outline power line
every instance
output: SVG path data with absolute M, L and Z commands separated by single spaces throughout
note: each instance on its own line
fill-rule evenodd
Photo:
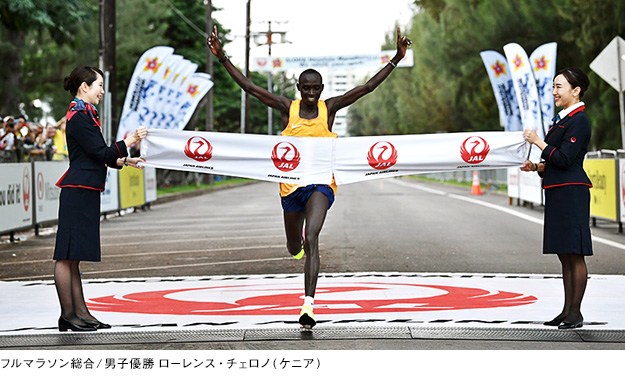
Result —
M 208 38 L 208 34 L 199 28 L 190 20 L 178 9 L 168 0 L 163 0 L 182 20 L 198 33 L 205 38 Z

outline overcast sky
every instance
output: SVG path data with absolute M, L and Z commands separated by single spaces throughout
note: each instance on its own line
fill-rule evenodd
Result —
M 287 31 L 286 37 L 290 44 L 272 44 L 272 56 L 321 56 L 347 54 L 365 54 L 379 52 L 385 36 L 389 31 L 393 31 L 396 23 L 402 26 L 407 25 L 415 11 L 411 0 L 320 0 L 251 0 L 251 33 L 267 31 L 267 21 L 272 21 L 272 31 Z M 229 37 L 233 42 L 227 45 L 226 50 L 236 64 L 242 66 L 244 60 L 246 12 L 247 0 L 212 0 L 213 6 L 222 9 L 213 13 L 213 18 L 227 29 L 231 30 Z M 250 58 L 268 55 L 268 49 L 266 45 L 258 47 L 251 41 Z

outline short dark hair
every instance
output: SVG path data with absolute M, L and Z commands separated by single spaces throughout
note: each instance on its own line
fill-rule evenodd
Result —
M 315 75 L 319 77 L 321 83 L 323 82 L 321 74 L 317 71 L 311 68 L 304 70 L 300 75 L 298 79 L 298 82 L 301 82 L 303 76 L 308 75 Z
M 580 99 L 585 93 L 589 86 L 589 80 L 586 74 L 580 69 L 575 67 L 571 67 L 560 70 L 555 74 L 554 79 L 559 75 L 563 75 L 572 87 L 573 89 L 580 86 Z
M 78 66 L 72 71 L 70 75 L 64 78 L 64 89 L 70 92 L 73 98 L 76 96 L 78 89 L 83 82 L 90 86 L 97 78 L 97 73 L 104 78 L 103 72 L 99 68 L 90 66 Z

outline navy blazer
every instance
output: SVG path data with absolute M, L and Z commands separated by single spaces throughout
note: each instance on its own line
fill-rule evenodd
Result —
M 588 149 L 591 135 L 591 126 L 588 118 L 584 111 L 585 107 L 581 106 L 553 124 L 545 138 L 547 146 L 542 152 L 541 156 L 545 165 L 544 173 L 539 173 L 543 178 L 543 187 L 548 188 L 569 185 L 585 185 L 592 188 L 591 182 L 583 168 L 583 161 Z
M 77 103 L 72 103 L 66 117 L 66 135 L 69 159 L 69 168 L 56 184 L 59 187 L 79 187 L 104 191 L 107 172 L 107 166 L 120 169 L 115 162 L 119 158 L 127 156 L 127 148 L 124 141 L 119 141 L 108 147 L 101 132 L 97 111 L 90 105 L 79 100 Z

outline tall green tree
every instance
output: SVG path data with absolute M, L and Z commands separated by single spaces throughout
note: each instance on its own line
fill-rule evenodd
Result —
M 35 45 L 37 40 L 51 39 L 58 46 L 70 46 L 74 49 L 81 49 L 82 41 L 75 38 L 91 19 L 91 15 L 98 10 L 94 6 L 94 2 L 87 2 L 80 0 L 66 0 L 61 2 L 54 0 L 0 0 L 0 48 L 2 52 L 0 56 L 0 76 L 1 80 L 0 95 L 0 113 L 4 114 L 15 113 L 19 110 L 19 104 L 24 99 L 23 72 L 22 64 L 24 47 L 29 43 Z
M 408 36 L 414 41 L 415 65 L 411 69 L 400 68 L 366 100 L 352 106 L 349 113 L 351 134 L 391 134 L 494 130 L 500 130 L 497 107 L 488 76 L 478 53 L 483 50 L 495 50 L 503 52 L 503 46 L 511 42 L 518 42 L 529 54 L 540 45 L 554 41 L 558 43 L 557 69 L 576 65 L 587 72 L 591 80 L 591 87 L 585 99 L 593 126 L 593 147 L 598 148 L 620 148 L 618 94 L 610 88 L 589 69 L 589 64 L 616 35 L 625 36 L 624 19 L 625 3 L 617 0 L 569 0 L 556 2 L 551 0 L 521 0 L 512 2 L 503 0 L 416 0 L 415 4 L 422 10 L 414 16 Z M 368 111 L 369 107 L 388 107 L 388 112 L 377 109 L 375 114 Z M 390 39 L 385 49 L 392 49 L 393 45 Z M 389 117 L 389 111 L 400 118 Z M 388 102 L 389 98 L 396 100 L 393 104 Z

